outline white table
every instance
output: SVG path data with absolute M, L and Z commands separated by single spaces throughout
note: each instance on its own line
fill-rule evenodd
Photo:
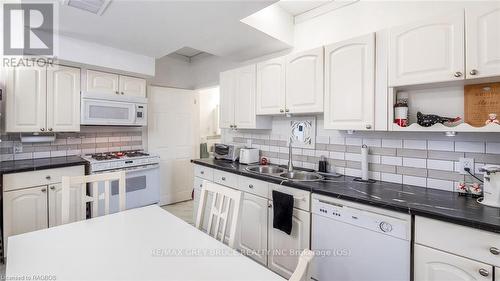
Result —
M 157 206 L 154 205 L 51 228 L 10 237 L 7 258 L 6 276 L 11 277 L 49 275 L 61 280 L 262 280 L 285 280 L 265 267 L 242 255 Z M 223 255 L 197 254 L 198 250 L 223 252 Z

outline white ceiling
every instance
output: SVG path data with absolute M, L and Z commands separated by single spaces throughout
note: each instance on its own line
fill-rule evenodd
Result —
M 279 4 L 283 9 L 293 16 L 296 16 L 304 13 L 314 9 L 320 6 L 333 2 L 333 0 L 280 0 Z
M 202 0 L 194 1 L 189 0 L 177 1 L 141 0 L 127 1 L 113 0 L 101 16 L 61 4 L 59 12 L 59 33 L 63 35 L 113 47 L 157 58 L 164 56 L 187 46 L 201 51 L 235 60 L 246 60 L 281 50 L 291 47 L 286 44 L 259 31 L 239 21 L 277 1 L 275 0 L 243 0 L 221 1 Z

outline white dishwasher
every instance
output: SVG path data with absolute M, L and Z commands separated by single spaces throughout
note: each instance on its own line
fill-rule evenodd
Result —
M 312 194 L 312 227 L 311 248 L 316 254 L 313 260 L 309 276 L 310 280 L 325 281 L 410 281 L 410 257 L 411 217 L 406 214 L 395 212 L 315 194 Z

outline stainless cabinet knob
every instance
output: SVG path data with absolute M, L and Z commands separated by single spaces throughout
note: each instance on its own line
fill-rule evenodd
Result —
M 268 208 L 272 208 L 273 207 L 272 204 L 269 203 L 268 206 Z
M 204 173 L 204 171 L 202 171 L 199 173 L 203 175 Z
M 478 70 L 474 69 L 473 69 L 468 73 L 471 75 L 477 75 L 478 74 Z
M 42 192 L 46 192 L 46 188 L 42 188 L 41 190 Z
M 199 184 L 200 188 L 204 185 L 200 184 L 200 186 Z
M 40 130 L 43 131 L 45 131 L 45 128 L 41 128 Z
M 485 277 L 489 276 L 489 271 L 485 269 L 482 268 L 478 270 L 479 274 Z
M 455 72 L 454 75 L 454 77 L 458 78 L 462 76 L 462 72 Z
M 500 254 L 500 250 L 499 249 L 495 247 L 492 247 L 489 249 L 491 254 L 495 255 L 499 255 Z
M 48 130 L 51 131 L 53 131 L 53 128 L 49 128 Z
M 121 92 L 121 95 L 124 95 L 124 92 Z
M 227 179 L 224 177 L 220 178 L 224 181 Z
M 285 109 L 285 112 L 289 112 L 289 109 Z
M 248 187 L 252 189 L 254 187 L 251 183 Z
M 280 113 L 284 113 L 284 110 L 282 109 L 280 109 Z
M 366 126 L 366 129 L 370 129 L 373 127 L 369 124 L 366 124 L 365 128 Z
M 50 186 L 50 189 L 53 190 L 55 189 L 55 186 Z
M 51 178 L 50 174 L 49 176 L 48 174 L 45 178 L 46 180 L 50 180 Z
M 119 92 L 118 91 L 115 92 L 118 96 Z

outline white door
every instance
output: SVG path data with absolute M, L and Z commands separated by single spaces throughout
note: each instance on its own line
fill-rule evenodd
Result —
M 198 158 L 199 152 L 199 114 L 198 93 L 194 91 L 161 87 L 149 87 L 148 94 L 148 115 L 148 148 L 149 152 L 160 156 L 160 204 L 163 205 L 191 199 L 191 194 L 193 186 L 193 166 L 189 160 Z
M 55 66 L 47 68 L 47 130 L 50 131 L 60 132 L 69 131 L 80 131 L 80 69 L 71 67 L 61 66 Z
M 50 227 L 61 225 L 61 213 L 62 211 L 61 206 L 61 202 L 62 194 L 61 196 L 62 187 L 61 183 L 57 183 L 49 185 L 48 206 L 48 222 Z M 85 217 L 85 214 L 82 214 L 82 205 L 81 190 L 81 186 L 70 186 L 70 204 L 69 221 L 72 222 L 78 221 Z
M 311 213 L 294 208 L 292 222 L 292 231 L 290 235 L 273 228 L 273 212 L 272 201 L 269 201 L 270 209 L 269 208 L 268 231 L 268 247 L 269 251 L 268 262 L 268 267 L 275 272 L 286 278 L 289 278 L 296 268 L 300 252 L 304 249 L 309 248 L 310 242 L 310 214 Z M 289 254 L 291 250 L 294 254 Z
M 95 71 L 91 70 L 87 70 L 86 75 L 86 91 L 90 93 L 120 95 L 119 88 L 119 75 L 110 73 Z
M 492 281 L 493 271 L 492 266 L 451 254 L 419 245 L 415 245 L 414 252 L 414 281 L 473 281 L 477 280 Z M 480 271 L 486 276 L 483 276 Z
M 30 67 L 11 68 L 7 73 L 6 94 L 6 132 L 38 132 L 45 131 L 46 127 L 46 99 L 47 73 L 46 68 Z
M 47 186 L 40 186 L 30 188 L 5 192 L 3 194 L 3 219 L 5 244 L 7 248 L 8 237 L 10 236 L 47 228 L 48 227 L 47 192 Z
M 240 215 L 237 243 L 237 248 L 255 260 L 264 265 L 267 265 L 267 257 L 266 253 L 267 247 L 267 238 L 268 226 L 267 222 L 268 216 L 268 200 L 264 198 L 247 193 L 244 193 Z
M 500 75 L 500 4 L 497 3 L 496 8 L 488 7 L 478 7 L 466 9 L 466 49 L 467 53 L 466 60 L 467 72 L 466 74 L 468 78 L 472 78 L 496 76 Z
M 146 80 L 144 79 L 134 77 L 124 76 L 119 76 L 119 86 L 120 94 L 123 95 L 127 96 L 146 97 Z
M 256 127 L 255 101 L 256 75 L 256 65 L 248 65 L 250 66 L 243 67 L 236 70 L 236 89 L 234 97 L 234 116 L 236 128 L 245 129 L 251 129 Z
M 319 113 L 323 112 L 323 103 L 324 87 L 323 82 L 324 58 L 324 53 L 323 46 L 319 48 L 294 54 L 287 56 L 286 73 L 286 109 L 291 113 Z
M 219 128 L 232 128 L 235 124 L 234 120 L 235 116 L 234 99 L 236 87 L 236 71 L 232 70 L 231 71 L 221 72 L 220 75 L 220 101 L 219 108 L 220 112 L 219 117 Z
M 465 78 L 464 27 L 464 16 L 462 12 L 458 14 L 453 14 L 393 28 L 390 31 L 390 39 L 389 86 L 395 86 L 427 83 L 458 80 L 462 80 Z
M 324 125 L 325 129 L 350 130 L 374 130 L 375 84 L 375 34 L 373 33 L 368 35 L 333 44 L 325 47 L 325 110 L 324 114 L 325 118 Z
M 286 94 L 285 89 L 285 69 L 286 61 L 284 57 L 280 58 L 274 59 L 261 63 L 257 64 L 256 97 L 256 115 L 272 115 L 284 113 L 284 109 L 286 100 L 285 98 Z

